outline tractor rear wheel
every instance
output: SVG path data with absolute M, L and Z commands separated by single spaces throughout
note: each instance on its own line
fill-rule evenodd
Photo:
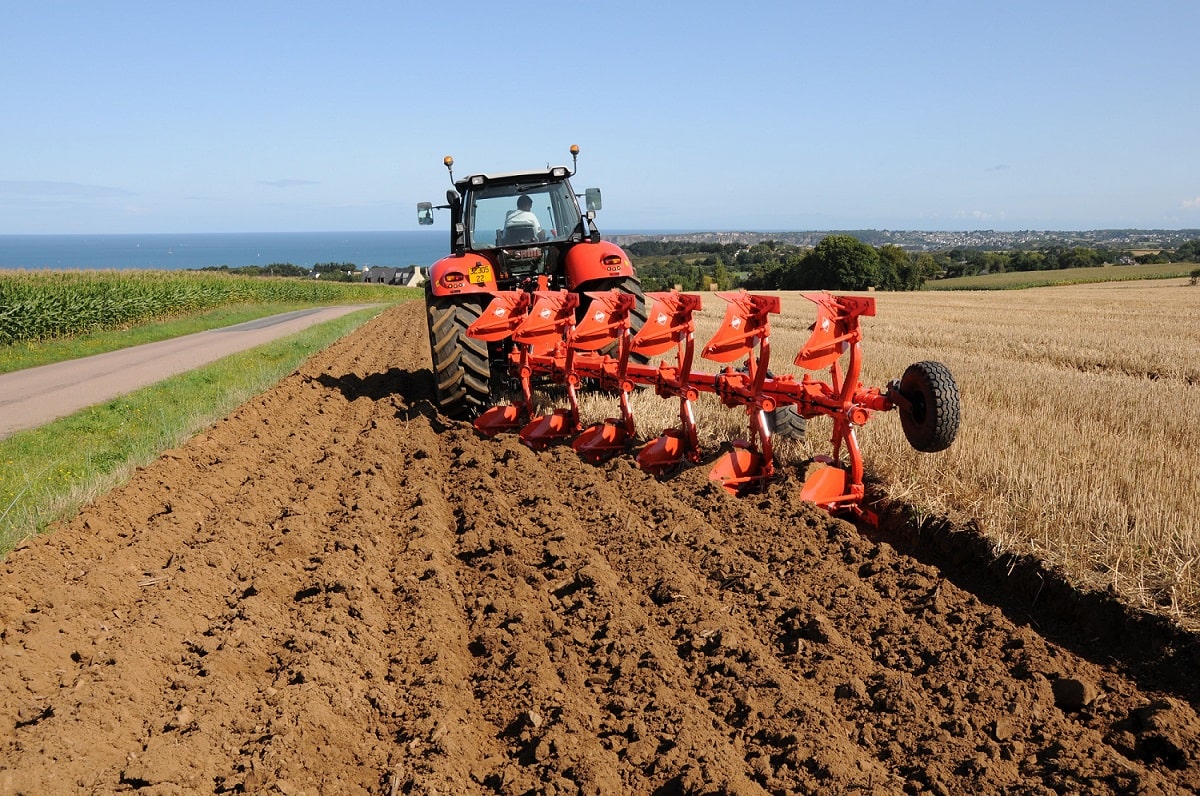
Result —
M 469 419 L 474 417 L 490 404 L 491 392 L 490 386 L 491 376 L 488 343 L 466 335 L 466 328 L 479 318 L 490 299 L 491 295 L 473 296 L 435 297 L 427 293 L 426 302 L 429 337 L 438 408 L 444 415 L 456 419 Z
M 953 377 L 944 365 L 935 361 L 922 361 L 909 366 L 900 380 L 898 387 L 900 393 L 908 401 L 908 406 L 899 405 L 901 425 L 907 439 L 914 449 L 928 453 L 936 453 L 949 447 L 957 436 L 960 416 L 959 392 Z

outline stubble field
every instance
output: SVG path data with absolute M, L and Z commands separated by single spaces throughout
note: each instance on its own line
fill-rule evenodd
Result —
M 867 323 L 868 378 L 885 379 L 921 350 L 948 364 L 963 392 L 963 426 L 956 446 L 935 457 L 911 452 L 894 422 L 864 427 L 864 445 L 870 445 L 874 474 L 888 485 L 884 490 L 929 512 L 950 509 L 975 521 L 1001 552 L 1032 556 L 1050 563 L 1079 585 L 1114 592 L 1133 605 L 1164 613 L 1193 629 L 1200 628 L 1200 468 L 1195 452 L 1200 446 L 1200 290 L 1180 280 L 1038 288 L 1001 294 L 880 295 L 878 317 Z

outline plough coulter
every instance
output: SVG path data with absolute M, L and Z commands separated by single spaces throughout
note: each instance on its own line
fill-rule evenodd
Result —
M 953 442 L 959 425 L 958 391 L 950 372 L 937 361 L 918 362 L 882 389 L 861 385 L 860 316 L 876 314 L 874 298 L 823 293 L 806 295 L 817 307 L 816 323 L 794 363 L 805 371 L 801 378 L 771 373 L 770 315 L 780 313 L 779 297 L 744 293 L 720 293 L 727 310 L 717 333 L 700 349 L 700 357 L 725 366 L 714 374 L 694 370 L 694 313 L 702 308 L 700 295 L 674 292 L 650 293 L 645 322 L 635 332 L 631 322 L 638 298 L 623 290 L 588 292 L 583 310 L 579 293 L 547 289 L 498 292 L 465 334 L 488 345 L 510 340 L 508 370 L 520 383 L 521 401 L 489 407 L 474 419 L 474 428 L 487 437 L 515 430 L 523 443 L 538 451 L 568 441 L 583 459 L 597 464 L 634 447 L 637 435 L 630 397 L 637 387 L 652 388 L 659 397 L 679 401 L 679 425 L 640 445 L 636 457 L 640 468 L 659 477 L 702 459 L 692 404 L 701 393 L 712 393 L 725 407 L 743 407 L 749 418 L 748 439 L 738 441 L 714 463 L 709 476 L 737 495 L 762 490 L 775 475 L 770 414 L 788 406 L 805 419 L 823 415 L 832 418 L 831 455 L 816 457 L 800 496 L 829 511 L 874 520 L 864 506 L 863 461 L 855 431 L 876 412 L 898 410 L 906 438 L 919 452 L 941 452 Z M 577 392 L 586 383 L 617 395 L 619 415 L 582 427 Z M 563 385 L 569 405 L 541 415 L 535 414 L 534 382 Z M 827 371 L 827 381 L 814 378 L 815 371 Z

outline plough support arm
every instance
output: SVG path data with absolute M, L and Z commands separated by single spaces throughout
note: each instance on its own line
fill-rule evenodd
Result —
M 713 393 L 725 406 L 744 407 L 750 418 L 749 441 L 738 441 L 715 465 L 709 475 L 735 494 L 762 489 L 775 475 L 768 414 L 781 407 L 793 407 L 803 417 L 829 416 L 833 422 L 832 455 L 813 458 L 820 466 L 810 473 L 801 489 L 800 497 L 833 512 L 845 511 L 870 520 L 874 515 L 864 509 L 864 468 L 855 431 L 876 411 L 914 411 L 911 403 L 893 384 L 882 390 L 861 385 L 861 317 L 875 315 L 874 297 L 805 294 L 818 308 L 810 336 L 793 362 L 806 371 L 828 370 L 829 380 L 770 374 L 770 315 L 780 313 L 780 297 L 740 293 L 717 294 L 728 304 L 721 325 L 700 353 L 707 360 L 728 364 L 717 373 L 693 373 L 694 313 L 701 308 L 701 296 L 671 291 L 647 294 L 650 306 L 646 322 L 635 335 L 629 328 L 634 296 L 618 290 L 586 294 L 590 302 L 576 324 L 579 295 L 568 292 L 539 290 L 532 293 L 499 293 L 467 333 L 490 342 L 511 337 L 515 345 L 510 361 L 525 390 L 525 404 L 492 408 L 476 421 L 476 427 L 489 436 L 521 425 L 521 440 L 537 450 L 573 438 L 573 446 L 587 461 L 600 462 L 624 450 L 633 438 L 635 427 L 628 396 L 638 385 L 653 387 L 657 395 L 680 400 L 680 425 L 646 444 L 636 458 L 643 469 L 661 477 L 687 462 L 698 463 L 701 457 L 692 403 L 701 392 Z M 580 429 L 576 389 L 587 378 L 618 391 L 620 416 Z M 532 419 L 531 379 L 534 374 L 566 386 L 569 407 Z M 652 366 L 630 361 L 630 353 L 653 358 L 675 349 L 675 357 Z M 617 356 L 599 353 L 617 343 Z

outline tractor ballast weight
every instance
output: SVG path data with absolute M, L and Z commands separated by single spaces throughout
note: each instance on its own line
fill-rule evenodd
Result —
M 717 294 L 726 301 L 726 313 L 716 333 L 701 349 L 700 356 L 726 366 L 716 373 L 694 372 L 694 313 L 701 309 L 701 296 L 675 292 L 650 293 L 651 306 L 644 323 L 635 331 L 632 324 L 634 299 L 624 291 L 588 292 L 586 308 L 579 313 L 580 296 L 568 291 L 500 292 L 466 332 L 477 341 L 512 340 L 508 366 L 521 385 L 522 401 L 488 408 L 473 422 L 485 437 L 513 430 L 535 451 L 568 440 L 586 461 L 601 462 L 630 448 L 637 433 L 628 395 L 638 386 L 652 388 L 658 396 L 679 401 L 679 425 L 644 443 L 637 454 L 639 467 L 659 477 L 702 460 L 692 403 L 702 393 L 714 394 L 724 406 L 744 408 L 750 418 L 748 439 L 733 442 L 730 450 L 717 459 L 709 476 L 737 495 L 763 490 L 775 476 L 770 413 L 790 406 L 802 418 L 825 416 L 832 418 L 831 455 L 815 457 L 799 496 L 833 513 L 846 512 L 873 522 L 875 516 L 863 507 L 865 495 L 863 462 L 855 431 L 876 412 L 898 410 L 907 440 L 918 451 L 933 453 L 949 448 L 958 433 L 959 391 L 946 366 L 929 360 L 915 364 L 883 388 L 865 388 L 859 380 L 862 367 L 860 317 L 875 315 L 874 297 L 806 294 L 818 307 L 811 335 L 793 362 L 806 371 L 798 381 L 793 375 L 774 376 L 770 371 L 770 316 L 780 311 L 779 297 L 739 293 Z M 575 389 L 586 379 L 618 394 L 620 415 L 582 429 Z M 568 406 L 537 417 L 532 388 L 535 378 L 565 386 Z M 828 380 L 817 380 L 811 372 L 828 370 Z M 658 365 L 647 364 L 650 357 L 661 356 Z
M 510 377 L 507 368 L 514 342 L 506 337 L 470 338 L 465 330 L 479 320 L 494 297 L 509 291 L 568 291 L 574 293 L 615 290 L 632 296 L 633 304 L 629 311 L 635 329 L 645 319 L 645 299 L 628 255 L 617 245 L 601 239 L 594 218 L 602 203 L 599 189 L 592 188 L 577 196 L 569 182 L 577 168 L 578 146 L 571 146 L 572 167 L 558 166 L 525 172 L 479 173 L 455 180 L 452 157 L 443 160 L 453 182 L 445 204 L 418 203 L 418 223 L 432 225 L 434 209 L 450 211 L 450 253 L 430 266 L 425 295 L 431 354 L 438 405 L 443 414 L 460 419 L 474 418 L 493 403 L 493 396 Z M 586 197 L 585 211 L 580 211 L 578 196 Z

